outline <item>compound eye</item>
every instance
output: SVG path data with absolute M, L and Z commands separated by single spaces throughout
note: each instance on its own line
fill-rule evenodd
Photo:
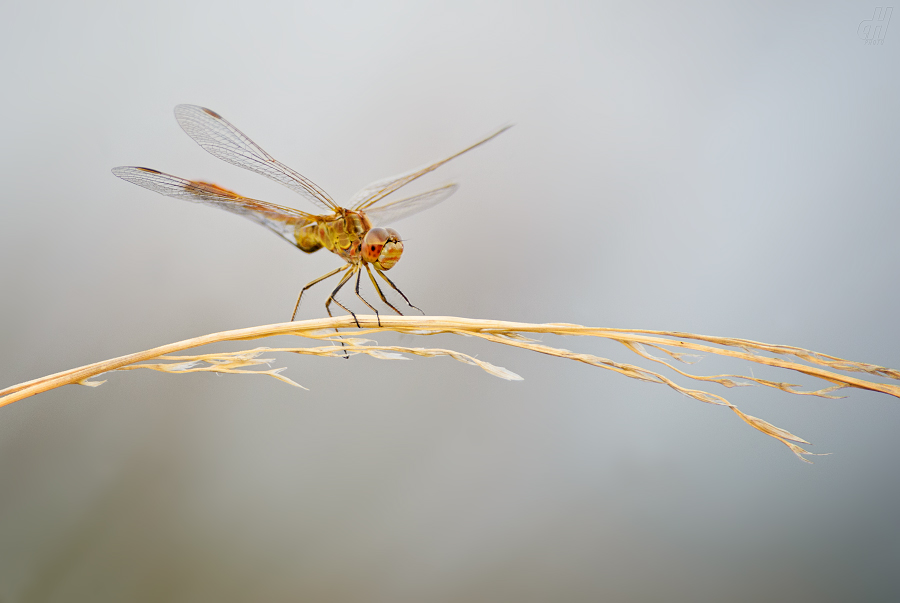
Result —
M 366 234 L 364 238 L 361 251 L 362 259 L 367 262 L 372 263 L 377 261 L 384 245 L 391 237 L 389 230 L 382 228 L 372 228 Z

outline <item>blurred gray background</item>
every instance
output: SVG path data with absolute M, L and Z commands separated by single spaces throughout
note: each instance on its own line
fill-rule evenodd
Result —
M 417 191 L 454 179 L 462 188 L 450 201 L 397 225 L 408 244 L 391 277 L 428 314 L 685 331 L 796 345 L 852 359 L 900 368 L 898 193 L 900 189 L 900 14 L 877 46 L 858 37 L 859 24 L 873 17 L 876 3 L 403 3 L 15 3 L 7 2 L 0 28 L 3 67 L 0 232 L 0 386 L 209 332 L 286 321 L 301 285 L 340 264 L 326 251 L 308 257 L 265 230 L 233 215 L 156 195 L 111 176 L 113 165 L 142 165 L 227 186 L 244 194 L 315 211 L 290 190 L 210 157 L 180 130 L 171 112 L 178 102 L 216 109 L 274 155 L 343 200 L 367 183 L 447 155 L 506 122 L 517 127 L 412 186 Z M 39 601 L 900 601 L 899 400 L 856 390 L 839 401 L 793 396 L 767 388 L 709 389 L 832 453 L 809 466 L 726 410 L 599 369 L 474 341 L 383 336 L 380 343 L 451 346 L 524 375 L 525 382 L 505 382 L 449 359 L 386 361 L 279 358 L 308 393 L 264 377 L 115 373 L 98 389 L 69 386 L 0 409 L 0 602 Z M 613 344 L 546 337 L 543 341 L 632 363 L 640 360 Z M 693 368 L 810 383 L 795 376 L 706 358 Z M 299 317 L 323 317 L 327 286 L 314 289 Z

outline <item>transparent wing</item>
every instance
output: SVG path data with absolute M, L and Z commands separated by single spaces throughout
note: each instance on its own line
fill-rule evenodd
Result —
M 442 187 L 407 198 L 395 201 L 369 209 L 364 211 L 374 226 L 384 226 L 398 221 L 406 217 L 430 208 L 446 199 L 458 189 L 458 184 L 449 184 Z
M 187 134 L 205 150 L 218 158 L 237 166 L 265 176 L 293 190 L 320 207 L 333 211 L 339 207 L 327 193 L 310 180 L 275 159 L 221 116 L 211 110 L 198 106 L 182 104 L 175 107 L 175 117 L 179 124 Z
M 309 223 L 315 220 L 315 216 L 298 210 L 244 197 L 214 184 L 198 181 L 191 181 L 147 168 L 137 167 L 116 167 L 111 171 L 117 177 L 163 195 L 212 206 L 243 216 L 270 229 L 296 246 L 297 242 L 294 233 L 297 226 Z
M 434 170 L 451 160 L 485 143 L 513 126 L 509 125 L 502 128 L 494 133 L 470 146 L 452 155 L 426 166 L 395 176 L 374 182 L 357 192 L 350 201 L 350 206 L 354 209 L 365 209 L 396 190 L 421 176 Z

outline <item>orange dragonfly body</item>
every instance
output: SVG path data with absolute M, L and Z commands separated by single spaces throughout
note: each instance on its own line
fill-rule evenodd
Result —
M 330 214 L 318 215 L 245 197 L 215 184 L 197 180 L 188 180 L 143 167 L 117 167 L 111 171 L 118 177 L 164 195 L 213 206 L 241 215 L 268 228 L 303 251 L 311 253 L 324 248 L 346 260 L 344 265 L 308 283 L 300 292 L 292 316 L 293 321 L 304 292 L 317 283 L 343 272 L 340 281 L 326 301 L 326 310 L 331 317 L 330 305 L 332 301 L 356 318 L 354 314 L 334 297 L 352 277 L 356 275 L 356 294 L 377 316 L 378 312 L 359 292 L 361 272 L 364 268 L 382 301 L 397 313 L 402 313 L 388 301 L 373 274 L 373 269 L 388 285 L 399 293 L 410 307 L 416 308 L 384 273 L 398 263 L 403 251 L 403 242 L 398 233 L 386 225 L 433 206 L 450 196 L 457 188 L 455 184 L 449 184 L 408 198 L 387 202 L 381 202 L 387 195 L 454 158 L 494 138 L 510 126 L 505 127 L 461 151 L 424 167 L 369 184 L 350 199 L 351 210 L 340 206 L 323 190 L 308 179 L 279 162 L 218 114 L 208 109 L 192 105 L 180 105 L 175 108 L 176 120 L 190 137 L 208 152 L 225 161 L 268 177 L 300 194 Z

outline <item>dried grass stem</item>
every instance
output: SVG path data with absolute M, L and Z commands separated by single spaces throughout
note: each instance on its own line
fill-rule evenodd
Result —
M 386 331 L 418 335 L 450 334 L 474 336 L 496 343 L 572 360 L 614 371 L 632 378 L 663 384 L 700 401 L 729 407 L 745 422 L 783 443 L 799 456 L 811 454 L 793 442 L 809 443 L 791 433 L 744 413 L 720 395 L 683 387 L 663 375 L 644 368 L 541 344 L 522 334 L 545 334 L 598 337 L 617 341 L 639 356 L 665 366 L 682 376 L 705 382 L 714 382 L 727 387 L 755 384 L 780 389 L 789 393 L 834 398 L 831 393 L 846 386 L 884 393 L 900 398 L 900 386 L 867 380 L 833 371 L 863 373 L 886 379 L 900 379 L 900 372 L 876 365 L 852 361 L 796 347 L 770 344 L 743 339 L 707 336 L 681 332 L 601 328 L 559 323 L 537 324 L 451 317 L 380 317 L 357 315 L 359 325 L 349 316 L 267 325 L 209 334 L 65 371 L 16 385 L 0 391 L 0 407 L 66 384 L 100 385 L 88 379 L 110 371 L 144 368 L 173 373 L 197 372 L 246 373 L 269 375 L 292 385 L 300 385 L 280 374 L 283 369 L 253 370 L 248 368 L 272 362 L 258 357 L 260 353 L 278 351 L 321 356 L 346 356 L 360 353 L 384 359 L 402 358 L 401 353 L 428 357 L 445 356 L 476 366 L 504 379 L 521 379 L 515 373 L 453 350 L 376 345 L 360 336 Z M 681 370 L 665 359 L 651 355 L 644 346 L 661 351 L 676 361 L 686 362 L 689 355 L 677 350 L 714 354 L 798 372 L 829 382 L 829 387 L 813 391 L 799 391 L 797 385 L 741 375 L 697 375 Z M 303 348 L 259 348 L 245 351 L 174 357 L 169 354 L 214 343 L 258 339 L 276 335 L 294 335 L 316 340 L 328 340 L 328 345 Z M 138 364 L 154 359 L 166 359 L 166 363 Z M 348 329 L 338 340 L 333 329 Z M 762 353 L 796 358 L 799 362 Z

